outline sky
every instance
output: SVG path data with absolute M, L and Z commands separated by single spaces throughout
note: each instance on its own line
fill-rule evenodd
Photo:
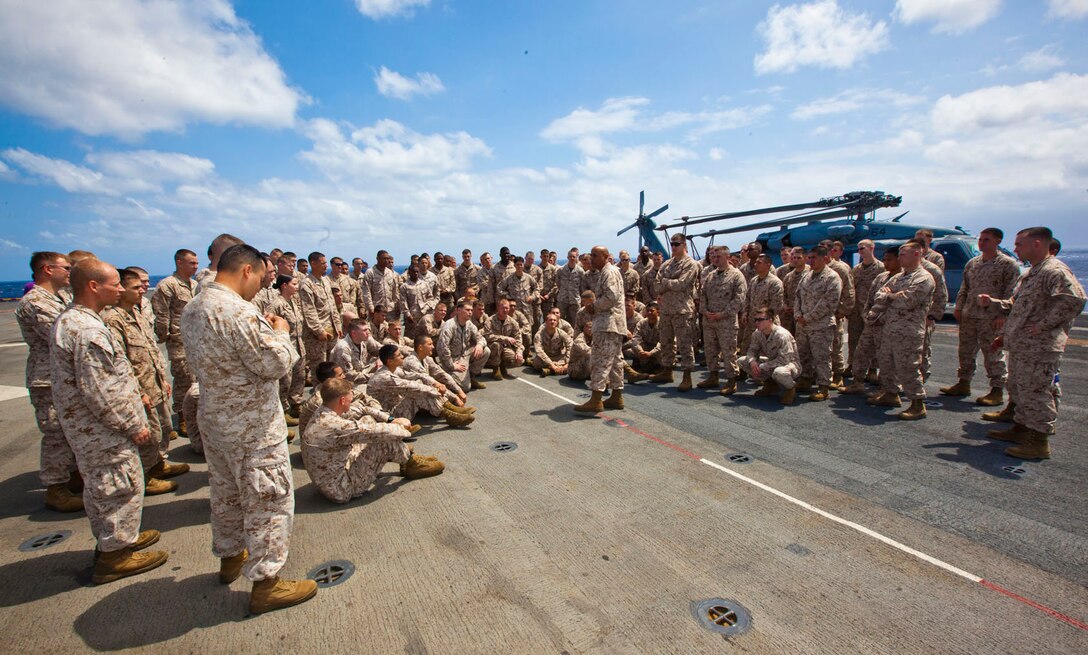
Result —
M 615 234 L 637 218 L 639 191 L 646 191 L 646 212 L 670 204 L 659 220 L 811 201 L 861 189 L 902 195 L 908 221 L 969 228 L 1050 225 L 1067 246 L 1088 246 L 1088 0 L 814 0 L 809 2 L 589 0 L 538 3 L 453 0 L 325 0 L 305 3 L 274 0 L 0 0 L 0 280 L 28 280 L 31 251 L 86 249 L 119 266 L 140 265 L 155 274 L 169 274 L 178 247 L 204 253 L 215 234 L 231 232 L 259 248 L 373 259 L 377 249 L 388 249 L 400 264 L 417 252 L 514 249 L 637 248 L 637 233 Z

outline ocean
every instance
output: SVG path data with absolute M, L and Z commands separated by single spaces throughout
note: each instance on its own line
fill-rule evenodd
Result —
M 1088 288 L 1088 249 L 1068 249 L 1061 252 L 1060 259 L 1068 265 L 1083 286 Z M 0 282 L 0 302 L 13 302 L 21 298 L 24 288 L 28 283 L 28 279 L 20 281 L 14 281 Z M 150 276 L 151 285 L 154 286 L 167 276 L 163 275 Z M 402 265 L 393 267 L 401 273 L 407 268 Z

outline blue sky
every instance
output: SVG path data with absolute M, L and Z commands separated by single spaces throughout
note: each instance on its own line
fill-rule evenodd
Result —
M 1051 225 L 1067 245 L 1088 245 L 1083 229 L 1088 183 L 1088 0 L 923 0 L 783 2 L 592 2 L 506 3 L 429 0 L 329 0 L 311 3 L 245 0 L 0 1 L 0 280 L 25 279 L 31 250 L 89 248 L 108 261 L 168 273 L 178 246 L 202 253 L 213 236 L 227 230 L 266 250 L 276 247 L 368 259 L 385 247 L 401 262 L 412 252 L 585 247 L 636 247 L 634 234 L 614 235 L 637 214 L 638 191 L 646 189 L 648 210 L 669 202 L 664 219 L 807 201 L 864 188 L 901 195 L 913 221 L 966 227 Z

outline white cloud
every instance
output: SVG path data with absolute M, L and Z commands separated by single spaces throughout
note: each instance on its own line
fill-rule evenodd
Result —
M 1004 127 L 1047 119 L 1083 123 L 1088 113 L 1088 76 L 1060 73 L 1048 80 L 1032 82 L 1016 86 L 996 86 L 979 89 L 959 96 L 945 95 L 937 101 L 931 114 L 933 129 L 940 134 L 969 133 L 996 127 Z
M 799 120 L 808 120 L 813 118 L 842 113 L 854 112 L 863 108 L 886 107 L 903 108 L 916 105 L 924 102 L 924 98 L 910 95 L 889 89 L 872 89 L 856 88 L 845 90 L 832 96 L 815 100 L 807 104 L 797 107 L 791 114 L 791 118 Z
M 30 250 L 27 247 L 13 241 L 4 238 L 0 238 L 0 248 L 12 250 L 26 251 Z
M 313 148 L 301 154 L 302 159 L 313 164 L 331 179 L 406 176 L 420 178 L 435 176 L 468 169 L 475 158 L 490 156 L 491 150 L 483 141 L 464 132 L 448 134 L 420 134 L 393 120 L 385 119 L 377 121 L 374 125 L 353 130 L 347 138 L 337 124 L 325 119 L 316 119 L 306 124 L 305 135 L 313 141 Z
M 1088 16 L 1088 0 L 1048 0 L 1048 15 L 1055 17 L 1077 19 L 1083 18 Z
M 1019 60 L 1018 65 L 1021 69 L 1031 73 L 1043 72 L 1066 65 L 1065 59 L 1058 54 L 1056 46 L 1052 45 L 1047 45 L 1040 49 L 1026 54 Z
M 425 7 L 430 4 L 430 0 L 355 0 L 355 4 L 359 12 L 372 19 L 379 19 L 403 15 L 410 15 L 416 7 Z
M 160 191 L 165 183 L 191 181 L 207 176 L 214 170 L 214 164 L 209 160 L 176 153 L 168 153 L 146 150 L 127 152 L 89 153 L 84 161 L 91 166 L 83 166 L 61 159 L 54 159 L 19 148 L 4 150 L 0 156 L 32 175 L 49 180 L 69 192 L 117 196 L 127 193 Z
M 778 72 L 792 73 L 804 65 L 826 68 L 849 69 L 864 57 L 885 50 L 890 44 L 887 25 L 884 21 L 873 22 L 867 14 L 853 14 L 842 9 L 835 0 L 820 0 L 816 2 L 785 7 L 776 4 L 769 10 L 766 18 L 757 28 L 766 43 L 766 50 L 756 56 L 754 61 L 755 71 L 759 74 Z
M 724 110 L 696 112 L 667 112 L 659 114 L 650 114 L 641 109 L 651 103 L 647 98 L 635 97 L 606 99 L 598 111 L 580 107 L 566 116 L 553 120 L 539 134 L 549 141 L 574 141 L 582 151 L 592 155 L 601 151 L 600 136 L 607 133 L 628 132 L 657 132 L 682 127 L 690 128 L 687 135 L 688 140 L 694 140 L 712 133 L 734 129 L 749 125 L 773 109 L 770 105 L 748 106 Z
M 1001 0 L 897 0 L 894 16 L 901 22 L 908 24 L 919 22 L 934 22 L 932 32 L 939 33 L 959 34 L 970 30 L 996 16 L 1001 7 Z
M 194 121 L 276 127 L 291 126 L 299 103 L 305 100 L 299 92 L 287 86 L 283 72 L 248 25 L 237 17 L 227 0 L 182 0 L 85 2 L 81 0 L 0 0 L 0 88 L 5 89 L 0 101 L 17 111 L 41 118 L 53 126 L 75 129 L 89 135 L 112 134 L 131 139 L 155 130 L 175 131 Z
M 408 78 L 383 66 L 374 78 L 377 89 L 382 95 L 399 99 L 406 100 L 416 95 L 428 96 L 445 91 L 445 87 L 437 75 L 427 72 L 418 73 L 415 79 Z
M 723 160 L 726 154 L 722 148 L 715 147 L 708 150 L 708 156 L 711 160 L 718 161 Z

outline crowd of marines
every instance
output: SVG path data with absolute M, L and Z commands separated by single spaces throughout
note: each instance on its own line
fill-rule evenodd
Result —
M 313 251 L 305 258 L 277 249 L 264 253 L 225 233 L 208 247 L 209 268 L 201 269 L 195 251 L 177 250 L 174 273 L 160 282 L 148 300 L 149 276 L 142 267 L 115 268 L 86 251 L 33 253 L 34 286 L 19 303 L 17 318 L 28 346 L 27 387 L 42 436 L 40 470 L 47 508 L 64 512 L 85 510 L 97 541 L 92 580 L 99 584 L 151 570 L 167 561 L 166 551 L 146 551 L 161 535 L 140 527 L 143 496 L 171 492 L 189 466 L 168 461 L 168 443 L 182 435 L 208 461 L 213 554 L 220 559 L 220 580 L 227 585 L 243 575 L 253 582 L 249 610 L 258 613 L 295 605 L 316 595 L 315 582 L 278 577 L 287 557 L 295 500 L 287 443 L 299 435 L 304 465 L 320 494 L 339 504 L 366 493 L 388 462 L 409 480 L 442 474 L 444 463 L 412 450 L 421 412 L 452 428 L 467 427 L 476 418 L 468 395 L 521 367 L 586 383 L 592 396 L 573 410 L 586 413 L 624 409 L 624 384 L 647 381 L 670 385 L 680 371 L 679 393 L 702 387 L 733 396 L 746 378 L 760 386 L 753 394 L 793 403 L 799 390 L 818 403 L 832 393 L 867 394 L 868 405 L 899 408 L 900 420 L 923 420 L 933 329 L 949 302 L 941 255 L 929 247 L 933 234 L 921 229 L 915 238 L 875 256 L 874 242 L 861 241 L 853 268 L 841 260 L 844 244 L 829 240 L 810 249 L 783 248 L 778 268 L 757 242 L 734 251 L 711 245 L 702 261 L 689 257 L 686 237 L 673 235 L 669 259 L 644 247 L 634 261 L 626 251 L 570 249 L 561 265 L 556 252 L 515 256 L 504 246 L 496 262 L 486 251 L 475 263 L 472 252 L 413 256 L 406 273 L 396 273 L 390 253 L 378 250 L 374 267 Z M 1057 416 L 1059 364 L 1072 322 L 1085 306 L 1085 291 L 1056 255 L 1061 246 L 1046 227 L 1018 231 L 1014 251 L 1028 270 L 999 248 L 1004 234 L 994 227 L 981 231 L 978 255 L 967 263 L 953 313 L 959 324 L 959 380 L 940 393 L 967 397 L 980 351 L 990 389 L 975 402 L 1000 409 L 981 418 L 1012 424 L 988 435 L 1013 443 L 1005 452 L 1021 459 L 1048 459 Z M 697 384 L 692 378 L 699 352 L 708 372 Z

